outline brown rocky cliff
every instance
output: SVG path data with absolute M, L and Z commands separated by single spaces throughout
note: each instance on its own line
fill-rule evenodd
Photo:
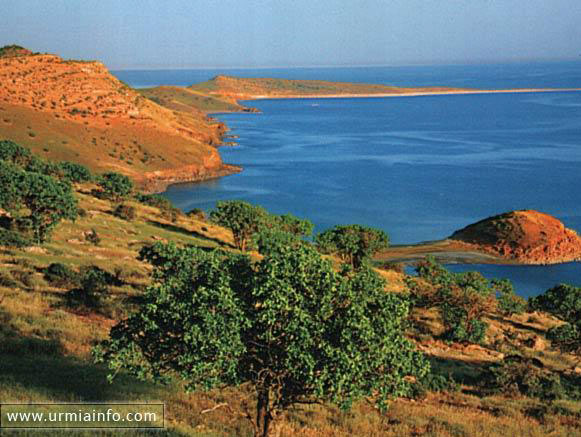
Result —
M 575 231 L 567 228 L 557 219 L 547 214 L 532 210 L 519 210 L 510 212 L 485 219 L 455 232 L 449 239 L 465 242 L 479 250 L 524 264 L 549 264 L 581 260 L 581 239 Z

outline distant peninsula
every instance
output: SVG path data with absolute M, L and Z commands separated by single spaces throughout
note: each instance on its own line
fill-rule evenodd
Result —
M 175 110 L 193 109 L 200 109 L 210 112 L 234 112 L 239 111 L 254 112 L 253 108 L 246 107 L 239 102 L 244 101 L 265 99 L 302 98 L 325 98 L 406 97 L 432 95 L 474 94 L 541 92 L 578 91 L 580 89 L 538 88 L 486 90 L 482 89 L 458 88 L 438 86 L 426 87 L 401 87 L 385 85 L 314 80 L 297 80 L 266 78 L 241 78 L 224 75 L 218 75 L 211 80 L 186 87 L 172 86 L 162 86 L 137 90 L 143 95 L 159 104 Z

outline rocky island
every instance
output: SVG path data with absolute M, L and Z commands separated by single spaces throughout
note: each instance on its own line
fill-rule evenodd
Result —
M 378 257 L 381 261 L 414 262 L 428 255 L 432 255 L 444 262 L 504 264 L 554 264 L 581 260 L 581 237 L 573 230 L 566 228 L 562 222 L 548 214 L 532 210 L 517 210 L 493 216 L 477 222 L 455 232 L 447 239 L 413 245 L 396 245 L 381 253 Z

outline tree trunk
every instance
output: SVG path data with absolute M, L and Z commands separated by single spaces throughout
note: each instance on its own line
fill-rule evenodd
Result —
M 256 428 L 256 433 L 255 437 L 268 437 L 271 421 L 271 416 L 269 406 L 269 393 L 268 389 L 262 389 L 258 394 L 257 405 Z

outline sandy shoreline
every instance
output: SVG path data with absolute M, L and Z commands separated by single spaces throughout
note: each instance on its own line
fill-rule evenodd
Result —
M 262 95 L 251 96 L 240 99 L 242 100 L 258 100 L 281 99 L 315 99 L 338 98 L 374 98 L 397 97 L 407 97 L 437 95 L 461 95 L 484 94 L 499 94 L 522 93 L 538 93 L 561 92 L 580 92 L 581 88 L 528 88 L 524 89 L 483 90 L 477 89 L 471 90 L 441 91 L 437 91 L 390 93 L 364 94 L 341 94 L 319 95 L 278 95 L 276 96 Z

